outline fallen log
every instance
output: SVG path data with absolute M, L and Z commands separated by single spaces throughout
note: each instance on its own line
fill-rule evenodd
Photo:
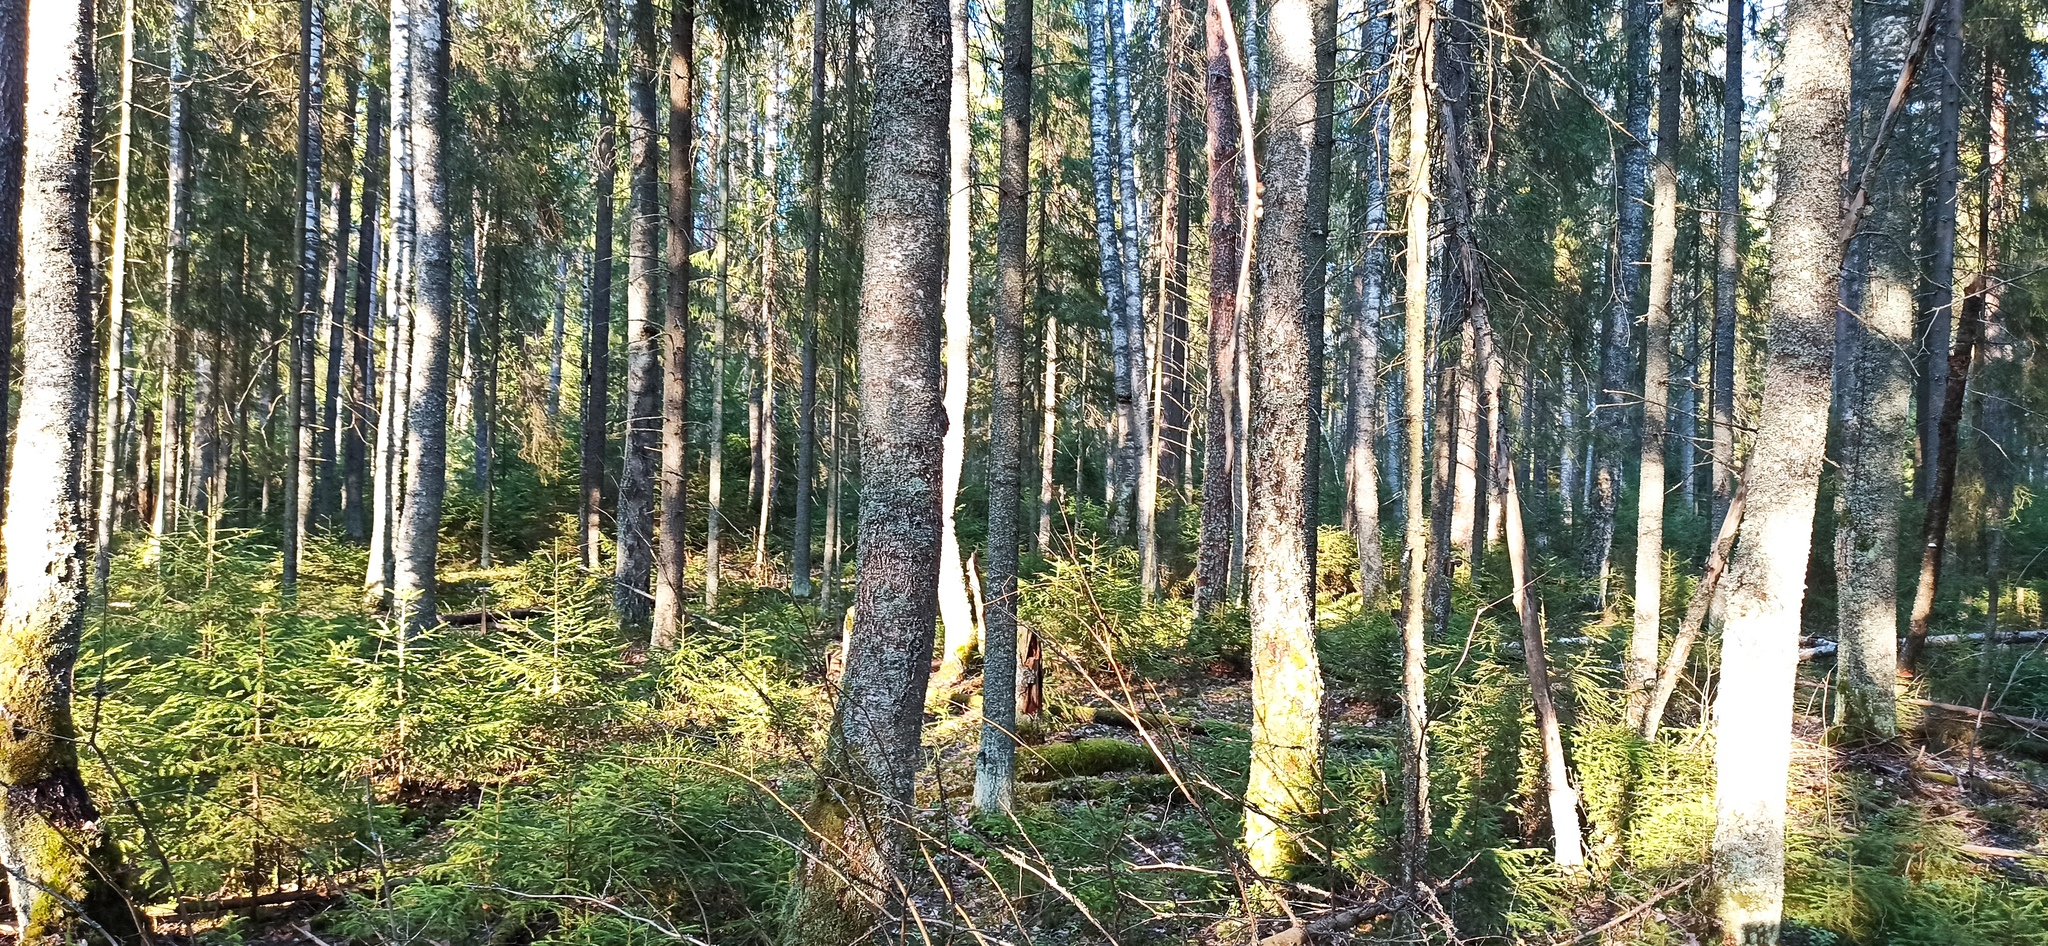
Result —
M 1373 923 L 1406 909 L 1416 903 L 1416 894 L 1410 890 L 1337 911 L 1307 923 L 1299 923 L 1260 939 L 1257 946 L 1307 946 L 1321 938 L 1370 927 Z M 1429 889 L 1430 895 L 1468 886 L 1472 878 L 1457 878 L 1432 885 Z
M 241 911 L 264 907 L 291 905 L 310 902 L 321 903 L 338 899 L 343 895 L 341 890 L 323 887 L 292 889 L 260 894 L 230 897 L 185 899 L 178 902 L 174 912 L 181 916 L 199 916 Z
M 1989 723 L 2002 724 L 2034 736 L 2048 736 L 2048 720 L 2024 717 L 1959 705 L 1936 702 L 1923 699 L 1902 697 L 1899 702 L 1907 704 L 1973 718 Z
M 441 624 L 449 626 L 473 626 L 480 625 L 487 629 L 493 623 L 531 619 L 546 613 L 542 608 L 515 608 L 502 611 L 481 610 L 440 615 Z
M 2048 641 L 2048 628 L 1999 632 L 1997 642 L 2000 646 Z M 1986 634 L 1979 632 L 1974 633 L 1931 635 L 1923 640 L 1922 645 L 1927 647 L 1984 642 Z M 1818 640 L 1800 650 L 1801 661 L 1818 657 L 1834 655 L 1839 650 L 1839 642 L 1831 640 Z M 1900 643 L 1904 646 L 1903 638 Z

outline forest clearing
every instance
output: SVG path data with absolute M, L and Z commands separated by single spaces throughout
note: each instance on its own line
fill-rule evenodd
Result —
M 2048 6 L 2028 0 L 649 0 L 0 0 L 0 550 L 0 942 L 113 946 L 631 946 L 729 944 L 1410 943 L 2048 946 L 2048 511 L 2048 392 L 2034 292 L 2048 271 Z

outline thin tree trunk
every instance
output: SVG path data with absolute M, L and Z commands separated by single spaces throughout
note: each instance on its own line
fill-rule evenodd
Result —
M 118 853 L 81 779 L 70 696 L 87 604 L 87 500 L 81 487 L 87 464 L 94 324 L 89 216 L 94 103 L 92 4 L 36 0 L 27 10 L 27 74 L 37 78 L 26 94 L 21 250 L 25 302 L 22 402 L 3 532 L 8 558 L 0 616 L 0 700 L 14 733 L 0 754 L 9 787 L 0 809 L 0 852 L 10 876 L 9 895 L 25 942 L 84 942 L 87 928 L 136 932 L 113 878 L 119 876 Z
M 550 355 L 547 388 L 547 417 L 551 420 L 559 417 L 560 409 L 567 316 L 569 301 L 569 254 L 565 249 L 557 260 L 556 287 L 557 303 L 551 325 L 550 336 Z
M 658 256 L 662 218 L 659 197 L 659 129 L 655 105 L 658 38 L 652 0 L 634 0 L 630 8 L 631 52 L 628 75 L 628 133 L 630 149 L 625 411 L 621 472 L 617 491 L 615 576 L 612 605 L 623 627 L 645 631 L 650 627 L 652 615 L 650 588 L 655 557 L 653 525 L 655 482 L 660 450 L 661 390 Z
M 1654 200 L 1644 352 L 1644 415 L 1641 432 L 1634 590 L 1634 624 L 1623 671 L 1629 726 L 1639 730 L 1655 680 L 1661 637 L 1665 486 L 1665 450 L 1670 373 L 1669 358 L 1677 229 L 1678 169 L 1684 29 L 1690 6 L 1683 0 L 1664 0 L 1661 6 L 1657 144 L 1654 165 Z
M 760 422 L 760 435 L 756 445 L 754 478 L 759 482 L 759 504 L 754 537 L 753 567 L 757 581 L 765 579 L 767 564 L 767 548 L 775 502 L 776 470 L 776 317 L 773 302 L 773 266 L 775 255 L 773 224 L 764 226 L 764 251 L 762 255 L 762 284 L 764 288 L 759 304 L 759 324 L 762 383 Z
M 294 594 L 305 540 L 310 528 L 318 448 L 316 442 L 313 378 L 320 313 L 321 197 L 324 96 L 324 0 L 301 0 L 299 120 L 299 174 L 300 208 L 296 303 L 289 344 L 288 412 L 290 416 L 289 482 L 286 497 L 280 589 L 287 596 Z
M 2020 340 L 2004 322 L 2000 304 L 2001 279 L 1997 228 L 2005 219 L 2006 144 L 2008 127 L 2005 77 L 1996 62 L 1986 61 L 1983 92 L 1986 126 L 1978 165 L 1983 169 L 1977 242 L 1981 259 L 1983 334 L 1980 342 L 1984 363 L 1976 396 L 1978 465 L 1985 494 L 1984 529 L 1986 588 L 1984 671 L 1989 682 L 2000 623 L 2006 532 L 2015 511 L 2017 435 L 2012 398 L 2022 389 Z
M 806 178 L 809 227 L 806 238 L 803 335 L 801 340 L 794 521 L 792 537 L 790 586 L 792 595 L 801 598 L 811 595 L 811 563 L 813 486 L 816 470 L 817 329 L 820 293 L 825 153 L 824 139 L 826 44 L 828 18 L 825 0 L 816 0 L 813 9 L 811 96 Z
M 1401 845 L 1402 880 L 1409 885 L 1422 883 L 1427 874 L 1427 843 L 1430 833 L 1428 800 L 1425 600 L 1428 590 L 1429 520 L 1422 514 L 1424 481 L 1424 355 L 1429 289 L 1429 112 L 1433 8 L 1427 0 L 1416 0 L 1413 9 L 1415 36 L 1414 64 L 1408 91 L 1408 141 L 1405 149 L 1409 174 L 1406 216 L 1406 253 L 1404 337 L 1404 428 L 1406 471 L 1405 579 L 1402 603 L 1402 710 L 1404 721 L 1401 787 L 1403 822 Z
M 337 165 L 341 170 L 331 187 L 330 202 L 334 209 L 335 230 L 326 283 L 328 290 L 328 339 L 325 390 L 321 410 L 316 508 L 320 517 L 332 528 L 340 523 L 343 494 L 339 466 L 346 434 L 341 423 L 344 369 L 352 350 L 346 334 L 349 321 L 348 292 L 351 280 L 348 246 L 352 222 L 352 186 L 355 174 L 354 143 L 359 100 L 357 84 L 344 73 L 347 92 Z
M 371 440 L 376 387 L 372 338 L 376 271 L 383 249 L 377 227 L 382 197 L 379 169 L 383 162 L 383 91 L 371 84 L 365 121 L 367 140 L 361 171 L 364 182 L 355 275 L 355 291 L 349 367 L 349 414 L 343 452 L 343 518 L 349 539 L 360 541 L 367 539 L 366 494 L 366 452 Z
M 1713 530 L 1718 533 L 1735 488 L 1735 449 L 1734 410 L 1737 302 L 1742 265 L 1740 249 L 1743 221 L 1741 196 L 1743 91 L 1744 0 L 1727 0 L 1723 103 L 1719 166 L 1718 218 L 1716 224 L 1716 272 L 1713 332 L 1713 364 L 1711 386 L 1713 442 Z
M 1963 37 L 1964 0 L 1947 0 L 1941 22 L 1938 44 L 1940 56 L 1937 130 L 1935 140 L 1936 162 L 1932 193 L 1924 220 L 1926 229 L 1922 241 L 1929 267 L 1920 295 L 1921 343 L 1917 349 L 1922 381 L 1919 397 L 1919 456 L 1914 479 L 1916 498 L 1933 503 L 1940 479 L 1939 465 L 1944 455 L 1943 423 L 1952 351 L 1952 323 L 1955 318 L 1955 269 L 1960 131 L 1962 104 L 1961 83 L 1964 64 Z M 1905 667 L 1914 669 L 1914 648 L 1909 644 Z
M 930 684 L 936 692 L 950 689 L 963 680 L 977 644 L 978 631 L 967 595 L 967 578 L 963 570 L 956 521 L 957 498 L 965 451 L 969 348 L 971 326 L 967 304 L 973 275 L 969 272 L 971 228 L 970 134 L 968 100 L 967 0 L 950 0 L 952 82 L 948 124 L 949 150 L 948 248 L 944 289 L 945 345 L 944 351 L 946 427 L 940 505 L 942 520 L 938 603 L 942 636 L 941 665 Z
M 1366 601 L 1379 597 L 1384 567 L 1380 543 L 1379 482 L 1375 443 L 1380 427 L 1377 406 L 1380 367 L 1379 324 L 1390 297 L 1387 282 L 1387 196 L 1389 167 L 1390 103 L 1387 99 L 1394 38 L 1389 0 L 1376 0 L 1368 12 L 1364 132 L 1365 213 L 1362 254 L 1356 271 L 1349 336 L 1353 346 L 1346 379 L 1349 395 L 1345 401 L 1348 436 L 1345 455 L 1346 517 L 1358 550 L 1360 592 Z
M 668 284 L 662 333 L 660 518 L 657 553 L 658 573 L 654 593 L 653 645 L 671 647 L 683 636 L 689 493 L 688 442 L 689 384 L 692 338 L 690 319 L 691 255 L 694 251 L 694 169 L 696 60 L 694 0 L 672 0 L 669 58 L 669 130 L 666 264 Z
M 993 385 L 990 409 L 988 515 L 982 729 L 976 766 L 975 805 L 984 812 L 1008 811 L 1015 803 L 1015 731 L 1017 714 L 1019 525 L 1024 397 L 1022 346 L 1027 299 L 1028 205 L 1034 36 L 1031 0 L 1006 0 L 1001 53 L 1002 109 L 998 165 L 997 250 L 997 295 L 993 323 Z M 955 80 L 960 81 L 965 51 L 955 51 Z M 961 104 L 958 88 L 953 101 Z
M 0 308 L 11 312 L 21 291 L 21 234 L 26 128 L 26 88 L 27 0 L 0 0 Z M 189 41 L 192 0 L 173 0 L 177 10 L 171 45 L 171 167 L 174 180 L 183 155 L 181 132 L 184 97 L 183 48 Z M 12 431 L 11 398 L 0 396 L 0 496 L 5 494 L 8 448 Z M 0 353 L 14 351 L 14 329 L 12 317 L 0 320 Z M 12 355 L 0 359 L 0 393 L 13 390 Z M 183 244 L 174 234 L 167 259 L 182 259 Z M 174 185 L 170 194 L 176 198 L 183 189 Z M 167 303 L 167 316 L 175 312 Z
M 731 78 L 736 65 L 730 36 L 719 69 L 719 87 L 717 163 L 718 210 L 714 267 L 716 272 L 714 323 L 711 347 L 711 389 L 707 462 L 706 527 L 703 599 L 707 609 L 715 609 L 720 581 L 721 561 L 720 538 L 723 492 L 725 391 L 727 322 L 729 315 L 729 265 L 731 213 Z
M 1123 335 L 1127 349 L 1124 368 L 1128 375 L 1129 409 L 1123 412 L 1123 468 L 1132 492 L 1125 502 L 1133 507 L 1140 563 L 1140 585 L 1147 596 L 1157 594 L 1158 580 L 1156 520 L 1158 474 L 1156 453 L 1152 449 L 1150 372 L 1148 367 L 1141 254 L 1143 214 L 1140 209 L 1135 180 L 1136 131 L 1129 76 L 1138 68 L 1130 53 L 1123 4 L 1118 0 L 1101 0 L 1100 7 L 1106 16 L 1110 52 L 1116 62 L 1112 70 L 1115 160 L 1121 217 L 1118 232 L 1122 262 L 1120 268 Z
M 601 567 L 607 444 L 609 422 L 611 306 L 614 263 L 614 210 L 617 171 L 615 102 L 612 91 L 618 70 L 619 20 L 616 5 L 605 6 L 598 126 L 594 151 L 596 184 L 595 195 L 594 245 L 587 307 L 586 362 L 584 374 L 579 461 L 583 513 L 582 543 L 585 568 L 596 573 Z
M 1771 230 L 1774 248 L 1769 300 L 1771 353 L 1765 371 L 1762 414 L 1746 479 L 1749 498 L 1726 583 L 1720 691 L 1715 708 L 1716 828 L 1713 853 L 1724 942 L 1775 944 L 1782 909 L 1787 775 L 1790 765 L 1798 622 L 1830 410 L 1831 366 L 1843 249 L 1841 238 L 1842 158 L 1850 78 L 1849 3 L 1845 0 L 1792 0 L 1785 14 L 1784 83 L 1775 127 L 1780 143 Z
M 1059 376 L 1058 338 L 1060 324 L 1057 315 L 1048 308 L 1042 318 L 1044 372 L 1042 382 L 1039 439 L 1039 476 L 1037 510 L 1037 525 L 1033 547 L 1041 557 L 1050 558 L 1053 554 L 1053 514 L 1058 502 L 1054 478 L 1057 445 Z M 1044 243 L 1044 231 L 1040 229 L 1040 248 Z
M 412 632 L 436 625 L 436 558 L 446 476 L 446 440 L 452 261 L 446 147 L 450 52 L 448 0 L 415 0 L 413 31 L 418 61 L 413 86 L 411 129 L 418 243 L 417 298 L 412 308 L 403 513 L 397 534 L 393 591 L 400 625 Z
M 380 413 L 373 488 L 371 544 L 365 583 L 368 597 L 388 606 L 396 572 L 396 549 L 409 404 L 411 309 L 416 277 L 415 238 L 416 230 L 412 143 L 414 66 L 411 0 L 391 0 L 389 20 L 390 69 L 389 168 L 391 250 L 387 259 L 385 309 L 389 315 L 387 333 L 386 388 Z
M 1935 478 L 1922 527 L 1922 556 L 1909 622 L 1909 632 L 1900 654 L 1901 671 L 1909 675 L 1917 672 L 1920 654 L 1928 633 L 1945 558 L 1948 529 L 1954 503 L 1956 468 L 1959 450 L 1957 440 L 1970 371 L 1981 331 L 1984 285 L 1981 278 L 1972 282 L 1963 303 L 1954 350 L 1949 354 L 1945 376 L 1946 382 L 1937 436 L 1938 453 L 1934 467 Z
M 1124 300 L 1125 282 L 1122 273 L 1125 264 L 1117 228 L 1116 168 L 1118 153 L 1111 98 L 1110 55 L 1105 0 L 1086 0 L 1083 6 L 1088 39 L 1091 152 L 1095 224 L 1105 308 L 1111 341 L 1115 417 L 1124 433 L 1135 430 L 1136 395 L 1129 363 L 1131 344 Z M 1113 533 L 1127 534 L 1137 491 L 1136 453 L 1127 440 L 1119 440 L 1110 449 L 1113 476 L 1111 527 Z
M 1237 442 L 1231 416 L 1237 402 L 1237 315 L 1248 300 L 1238 298 L 1245 277 L 1243 262 L 1249 183 L 1255 179 L 1249 153 L 1242 146 L 1239 100 L 1245 97 L 1245 84 L 1235 51 L 1236 34 L 1226 0 L 1210 0 L 1205 20 L 1207 165 L 1209 188 L 1209 266 L 1208 385 L 1201 515 L 1195 589 L 1196 612 L 1205 614 L 1223 602 L 1228 592 L 1233 534 L 1236 522 Z
M 122 5 L 121 88 L 118 110 L 113 218 L 107 282 L 108 334 L 105 342 L 104 395 L 100 419 L 99 481 L 92 595 L 100 601 L 106 598 L 116 513 L 115 493 L 123 396 L 122 384 L 127 344 L 126 286 L 129 234 L 128 208 L 132 159 L 136 25 L 134 0 L 124 0 Z M 0 301 L 11 322 L 12 296 Z M 11 348 L 4 357 L 11 361 Z
M 910 0 L 875 7 L 872 138 L 892 146 L 875 149 L 868 167 L 859 357 L 863 471 L 855 615 L 835 716 L 820 759 L 817 788 L 805 821 L 820 856 L 800 860 L 783 941 L 792 944 L 855 942 L 908 907 L 896 881 L 903 852 L 901 820 L 908 812 L 923 757 L 919 737 L 935 627 L 941 520 L 938 495 L 943 451 L 939 352 L 946 229 L 946 135 L 951 79 L 947 33 L 932 27 L 949 16 L 944 0 Z

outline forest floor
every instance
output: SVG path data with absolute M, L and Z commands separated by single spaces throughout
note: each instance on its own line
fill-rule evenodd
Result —
M 519 616 L 403 638 L 359 600 L 361 552 L 318 542 L 296 599 L 278 596 L 271 550 L 258 535 L 167 544 L 159 566 L 123 555 L 113 603 L 93 621 L 79 673 L 89 777 L 128 856 L 134 890 L 174 940 L 341 946 L 491 946 L 773 942 L 811 780 L 809 762 L 829 719 L 836 617 L 736 575 L 675 654 L 652 654 L 609 621 L 605 580 L 583 573 L 573 549 L 554 541 L 512 565 L 480 570 L 449 561 L 443 609 Z M 1294 916 L 1336 928 L 1316 942 L 1708 943 L 1706 864 L 1712 829 L 1712 744 L 1699 722 L 1707 646 L 1661 740 L 1646 746 L 1619 726 L 1612 667 L 1619 636 L 1597 620 L 1554 656 L 1593 865 L 1583 873 L 1551 866 L 1533 726 L 1512 619 L 1464 587 L 1450 633 L 1432 648 L 1433 896 L 1405 898 L 1394 888 L 1397 646 L 1384 606 L 1327 588 L 1321 630 L 1330 734 L 1322 866 L 1286 887 Z M 1008 819 L 976 815 L 969 804 L 980 724 L 975 676 L 930 700 L 913 858 L 923 934 L 942 942 L 1085 943 L 1245 942 L 1248 891 L 1234 855 L 1249 739 L 1248 639 L 1240 616 L 1194 621 L 1179 601 L 1146 602 L 1124 554 L 1091 554 L 1042 567 L 1024 584 L 1021 612 L 1046 639 L 1047 712 L 1025 731 L 1018 810 Z M 1909 736 L 1849 751 L 1823 741 L 1828 663 L 1815 661 L 1801 679 L 1788 854 L 1787 943 L 2048 944 L 2048 744 L 2024 729 L 1906 705 Z M 1998 654 L 1996 707 L 2027 717 L 2048 694 L 2040 648 Z M 1942 655 L 1912 694 L 1961 702 L 1984 676 L 1975 655 Z

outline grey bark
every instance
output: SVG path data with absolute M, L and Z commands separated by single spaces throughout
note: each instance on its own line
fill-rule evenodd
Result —
M 107 278 L 108 335 L 102 381 L 105 392 L 100 413 L 100 445 L 94 568 L 92 595 L 104 601 L 108 583 L 116 512 L 116 477 L 120 448 L 124 366 L 129 333 L 126 321 L 126 278 L 129 236 L 128 210 L 132 153 L 136 29 L 134 0 L 122 3 L 121 83 L 116 136 L 116 162 L 113 215 Z M 11 320 L 13 299 L 9 297 L 0 302 Z M 4 356 L 11 360 L 11 348 Z
M 1209 191 L 1209 263 L 1208 390 L 1195 603 L 1198 613 L 1206 613 L 1222 602 L 1227 594 L 1236 514 L 1237 450 L 1231 415 L 1237 402 L 1237 328 L 1244 234 L 1244 172 L 1239 115 L 1233 87 L 1233 30 L 1225 0 L 1210 0 L 1205 21 L 1206 150 Z
M 1715 226 L 1716 256 L 1711 393 L 1713 440 L 1713 530 L 1718 533 L 1734 490 L 1735 456 L 1734 409 L 1737 297 L 1741 273 L 1741 235 L 1743 224 L 1741 189 L 1742 120 L 1744 108 L 1742 63 L 1745 28 L 1744 0 L 1727 0 L 1724 79 L 1719 164 L 1718 218 Z
M 658 40 L 652 0 L 634 0 L 630 8 L 631 48 L 628 77 L 628 134 L 630 150 L 626 351 L 625 422 L 616 509 L 616 558 L 612 605 L 623 627 L 646 631 L 652 619 L 650 584 L 654 563 L 654 493 L 660 446 L 661 402 L 658 254 L 662 219 L 659 197 L 659 130 L 655 101 Z
M 23 165 L 25 140 L 27 0 L 0 0 L 0 309 L 11 311 L 20 292 L 21 208 L 23 200 Z M 181 127 L 184 97 L 181 43 L 175 37 L 172 42 L 172 168 L 176 168 L 183 149 L 175 131 Z M 0 459 L 5 459 L 12 430 L 10 398 L 0 397 Z M 0 352 L 14 350 L 13 318 L 0 319 Z M 12 358 L 0 358 L 0 391 L 13 389 Z M 179 35 L 176 23 L 190 24 L 191 0 L 175 0 L 181 18 L 174 21 L 174 37 Z M 0 494 L 4 494 L 6 464 L 0 461 Z M 166 258 L 181 256 L 181 243 Z
M 342 169 L 331 185 L 329 202 L 334 212 L 333 251 L 328 262 L 328 337 L 325 384 L 319 431 L 319 472 L 315 505 L 318 516 L 332 527 L 340 524 L 343 493 L 339 468 L 346 433 L 342 423 L 344 372 L 353 348 L 348 344 L 350 270 L 348 246 L 352 222 L 353 181 L 355 176 L 354 143 L 359 102 L 357 85 L 343 74 L 347 89 L 337 166 Z
M 825 154 L 824 135 L 827 10 L 825 0 L 816 0 L 813 9 L 811 92 L 806 178 L 809 227 L 806 237 L 804 301 L 804 331 L 801 339 L 794 521 L 792 537 L 790 587 L 793 597 L 808 597 L 811 591 L 811 561 L 813 488 L 816 470 L 817 330 L 820 292 Z
M 295 315 L 290 335 L 288 404 L 290 453 L 284 525 L 280 590 L 287 595 L 295 593 L 300 560 L 311 523 L 318 458 L 313 376 L 320 316 L 321 197 L 324 94 L 324 0 L 301 0 L 299 123 L 299 240 Z
M 656 547 L 658 572 L 654 594 L 653 645 L 669 647 L 683 635 L 689 493 L 688 418 L 692 336 L 690 301 L 694 244 L 694 201 L 696 61 L 694 0 L 671 0 L 669 59 L 669 128 L 666 263 L 668 285 L 662 330 L 660 519 Z M 715 453 L 719 446 L 714 442 L 708 448 Z
M 593 152 L 596 167 L 594 244 L 587 304 L 586 357 L 583 387 L 579 460 L 583 512 L 582 541 L 585 568 L 594 572 L 600 569 L 605 502 L 606 450 L 609 423 L 611 306 L 614 262 L 614 209 L 617 170 L 615 101 L 612 90 L 618 71 L 619 20 L 616 5 L 605 6 L 598 126 Z
M 1117 190 L 1121 217 L 1118 232 L 1121 260 L 1121 324 L 1127 352 L 1124 364 L 1130 393 L 1129 410 L 1122 413 L 1124 419 L 1121 467 L 1133 489 L 1126 503 L 1133 516 L 1141 565 L 1141 588 L 1148 594 L 1155 594 L 1158 584 L 1156 520 L 1158 469 L 1152 434 L 1151 385 L 1145 319 L 1141 248 L 1143 219 L 1136 184 L 1136 132 L 1129 76 L 1137 68 L 1130 52 L 1122 0 L 1101 0 L 1099 5 L 1106 17 L 1110 52 L 1115 61 L 1111 69 Z
M 1432 3 L 1420 0 L 1414 4 L 1415 53 L 1407 91 L 1408 107 L 1406 245 L 1403 353 L 1405 395 L 1403 421 L 1405 473 L 1405 573 L 1401 614 L 1403 726 L 1401 792 L 1403 811 L 1401 863 L 1402 880 L 1410 885 L 1423 882 L 1427 871 L 1427 841 L 1429 837 L 1425 600 L 1427 596 L 1430 523 L 1423 514 L 1425 378 L 1424 352 L 1429 300 L 1429 213 L 1430 209 L 1429 152 Z
M 359 542 L 368 537 L 366 502 L 367 453 L 375 424 L 377 387 L 372 340 L 376 272 L 383 249 L 377 227 L 383 196 L 379 170 L 384 158 L 382 89 L 371 85 L 365 118 L 366 143 L 361 172 L 364 182 L 358 241 L 348 377 L 349 409 L 342 449 L 343 520 L 348 537 Z
M 715 255 L 716 286 L 711 347 L 711 390 L 707 447 L 706 531 L 704 561 L 703 598 L 706 608 L 715 608 L 720 584 L 722 559 L 720 542 L 723 492 L 727 324 L 729 316 L 729 288 L 731 227 L 731 84 L 736 65 L 730 45 L 719 67 L 719 129 L 716 159 L 718 203 Z
M 1942 449 L 1940 419 L 1947 387 L 1955 314 L 1955 268 L 1963 57 L 1964 0 L 1948 0 L 1942 15 L 1937 43 L 1938 122 L 1935 140 L 1934 178 L 1924 221 L 1923 249 L 1929 264 L 1920 292 L 1920 342 L 1915 353 L 1922 383 L 1919 393 L 1919 454 L 1914 481 L 1915 498 L 1932 501 Z

